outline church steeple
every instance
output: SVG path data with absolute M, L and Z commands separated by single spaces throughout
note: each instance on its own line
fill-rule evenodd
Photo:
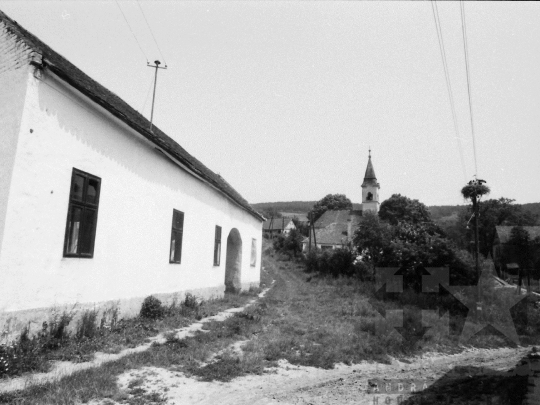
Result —
M 362 185 L 362 210 L 365 211 L 371 210 L 372 211 L 378 212 L 379 206 L 379 195 L 378 191 L 380 187 L 376 177 L 372 161 L 371 160 L 371 148 L 369 151 L 368 162 L 364 178 Z
M 363 186 L 368 183 L 377 183 L 377 181 L 373 165 L 371 159 L 371 149 L 369 149 L 369 153 L 368 162 L 364 178 Z

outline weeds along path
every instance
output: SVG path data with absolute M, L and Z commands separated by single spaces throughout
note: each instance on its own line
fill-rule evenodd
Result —
M 126 397 L 91 401 L 91 405 L 109 405 L 137 399 L 137 393 L 145 393 L 145 403 L 173 405 L 275 405 L 299 404 L 326 405 L 390 403 L 396 404 L 401 394 L 405 404 L 416 404 L 415 394 L 410 391 L 410 382 L 425 382 L 429 387 L 423 404 L 436 404 L 451 398 L 453 404 L 485 405 L 485 393 L 494 393 L 497 387 L 505 389 L 501 394 L 518 398 L 523 397 L 523 379 L 489 374 L 489 372 L 501 373 L 513 369 L 530 349 L 526 348 L 471 349 L 455 354 L 428 353 L 399 360 L 392 358 L 386 364 L 362 361 L 350 366 L 339 363 L 333 368 L 329 368 L 338 355 L 333 350 L 344 343 L 338 340 L 348 332 L 339 330 L 345 327 L 337 321 L 329 325 L 329 329 L 339 329 L 331 335 L 323 326 L 345 310 L 334 292 L 330 294 L 326 285 L 305 282 L 306 276 L 291 262 L 276 262 L 272 256 L 265 258 L 264 265 L 275 277 L 275 286 L 263 300 L 268 306 L 266 317 L 271 318 L 263 333 L 252 339 L 268 357 L 274 356 L 275 364 L 260 375 L 241 375 L 230 381 L 201 381 L 173 368 L 151 366 L 128 370 L 119 376 L 118 387 Z M 381 396 L 367 391 L 375 379 L 382 384 L 390 383 L 394 392 L 385 393 L 381 384 Z M 309 343 L 310 338 L 315 342 L 303 359 L 302 352 Z M 400 392 L 397 384 L 402 384 L 409 392 Z M 252 360 L 243 358 L 240 363 L 247 363 Z M 253 354 L 246 350 L 244 357 Z M 318 367 L 307 366 L 311 362 Z M 449 373 L 456 374 L 450 379 Z
M 204 325 L 210 322 L 221 322 L 228 318 L 252 305 L 259 299 L 265 296 L 272 286 L 270 286 L 261 292 L 258 297 L 251 300 L 241 307 L 227 309 L 213 316 L 207 317 L 186 327 L 162 333 L 148 339 L 147 343 L 136 347 L 123 350 L 115 354 L 96 352 L 92 361 L 82 363 L 64 362 L 56 362 L 51 371 L 44 373 L 34 373 L 20 377 L 0 381 L 0 393 L 10 392 L 23 390 L 36 385 L 41 385 L 59 380 L 63 378 L 85 370 L 96 368 L 108 363 L 120 360 L 130 355 L 144 352 L 150 349 L 153 344 L 162 344 L 166 342 L 168 336 L 174 332 L 176 339 L 183 339 L 203 330 Z

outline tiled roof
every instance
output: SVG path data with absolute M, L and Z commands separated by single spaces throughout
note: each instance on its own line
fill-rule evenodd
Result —
M 347 243 L 358 226 L 359 221 L 362 215 L 362 210 L 331 210 L 326 212 L 315 222 L 315 238 L 318 244 L 328 244 L 337 245 Z M 349 228 L 349 224 L 350 222 L 351 235 L 348 234 Z
M 496 230 L 498 238 L 501 244 L 507 244 L 510 239 L 511 232 L 514 226 L 496 226 Z M 531 240 L 537 238 L 535 237 L 540 237 L 540 226 L 523 226 L 522 228 L 528 231 Z
M 263 230 L 283 230 L 292 220 L 291 218 L 287 218 L 283 217 L 281 218 L 267 219 L 263 224 Z
M 32 50 L 41 55 L 43 67 L 51 71 L 70 85 L 88 97 L 156 145 L 172 156 L 191 171 L 223 193 L 237 204 L 259 220 L 263 221 L 264 217 L 252 208 L 246 200 L 224 180 L 191 155 L 176 142 L 154 125 L 150 128 L 150 122 L 143 116 L 115 94 L 91 78 L 32 34 L 13 21 L 4 13 L 0 10 L 0 22 L 6 26 L 7 30 L 23 42 Z

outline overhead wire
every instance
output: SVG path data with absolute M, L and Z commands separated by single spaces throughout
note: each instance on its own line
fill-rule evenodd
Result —
M 463 152 L 456 111 L 454 97 L 452 89 L 444 43 L 438 10 L 436 2 L 432 0 L 431 3 L 434 20 L 438 39 L 438 43 L 440 51 L 446 83 L 450 104 L 453 123 L 457 141 L 460 158 L 464 178 L 465 182 L 467 178 L 466 171 L 466 167 L 464 159 Z
M 137 5 L 138 5 L 141 12 L 148 28 L 156 46 L 164 62 L 165 66 L 166 67 L 167 67 L 167 63 L 162 52 L 154 35 L 150 25 L 145 15 L 144 11 L 139 2 L 139 0 L 137 0 Z
M 471 131 L 473 143 L 473 147 L 475 168 L 475 177 L 478 175 L 476 147 L 474 125 L 473 113 L 472 100 L 471 90 L 470 67 L 468 45 L 465 14 L 464 4 L 462 0 L 460 2 L 462 29 L 465 59 L 467 86 L 469 105 Z
M 141 51 L 147 62 L 148 65 L 149 61 L 140 44 L 126 17 L 119 4 L 117 0 L 115 0 L 115 2 L 119 9 L 126 23 L 138 46 Z

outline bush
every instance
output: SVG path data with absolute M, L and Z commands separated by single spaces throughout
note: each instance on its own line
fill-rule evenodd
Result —
M 76 333 L 76 338 L 79 339 L 87 338 L 91 339 L 95 337 L 98 333 L 98 328 L 96 323 L 98 311 L 94 310 L 88 310 L 83 313 L 81 319 L 78 321 Z
M 153 296 L 147 296 L 143 302 L 140 312 L 140 316 L 144 318 L 153 319 L 158 319 L 162 318 L 165 314 L 165 308 L 160 300 Z
M 190 293 L 186 293 L 183 305 L 187 308 L 195 309 L 196 308 L 200 305 L 198 301 L 196 296 Z
M 343 276 L 351 277 L 360 275 L 358 274 L 363 272 L 363 268 L 356 267 L 355 262 L 356 255 L 349 249 L 345 248 L 339 248 L 341 249 L 319 251 L 321 250 L 313 250 L 307 253 L 305 258 L 306 272 L 311 273 L 318 273 L 322 275 L 330 275 L 334 277 Z

